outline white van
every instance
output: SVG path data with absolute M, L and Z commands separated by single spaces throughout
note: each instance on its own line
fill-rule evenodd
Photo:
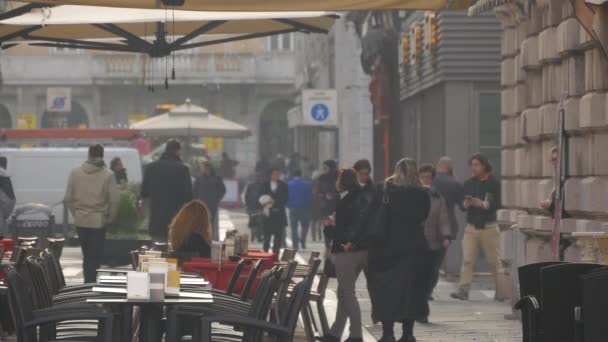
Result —
M 18 205 L 33 202 L 42 203 L 51 207 L 55 216 L 55 223 L 60 226 L 63 222 L 63 200 L 67 183 L 71 170 L 79 166 L 87 159 L 88 149 L 84 147 L 72 148 L 52 148 L 0 148 L 0 156 L 7 156 L 7 171 L 11 177 Z M 139 153 L 132 148 L 106 147 L 104 160 L 108 166 L 113 157 L 120 157 L 126 169 L 129 181 L 138 183 L 142 182 L 142 168 Z

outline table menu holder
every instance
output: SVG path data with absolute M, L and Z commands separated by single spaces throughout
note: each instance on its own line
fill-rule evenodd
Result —
M 221 264 L 222 260 L 222 243 L 218 241 L 212 241 L 211 252 L 211 262 L 217 264 Z
M 127 272 L 127 298 L 134 300 L 150 300 L 150 276 L 148 273 L 140 272 Z
M 164 300 L 165 296 L 165 273 L 157 272 L 150 272 L 150 300 L 159 302 Z
M 176 270 L 170 270 L 167 272 L 166 281 L 165 294 L 170 295 L 179 295 L 180 291 L 180 272 Z

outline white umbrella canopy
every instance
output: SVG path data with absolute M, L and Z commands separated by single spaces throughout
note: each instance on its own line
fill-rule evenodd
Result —
M 173 51 L 189 49 L 228 42 L 291 32 L 324 33 L 328 32 L 337 17 L 335 13 L 323 11 L 303 12 L 211 12 L 176 10 L 124 8 L 69 5 L 47 7 L 43 4 L 30 4 L 16 3 L 12 9 L 0 14 L 0 41 L 4 48 L 22 44 L 56 47 L 124 52 L 145 53 L 153 57 L 164 57 L 170 55 Z M 202 41 L 193 40 L 202 36 L 209 39 Z
M 197 137 L 202 136 L 232 138 L 243 138 L 249 136 L 250 132 L 248 128 L 237 123 L 224 119 L 212 114 L 205 108 L 192 104 L 189 98 L 184 104 L 176 107 L 167 113 L 144 120 L 133 124 L 130 128 L 140 130 L 151 136 L 184 137 Z

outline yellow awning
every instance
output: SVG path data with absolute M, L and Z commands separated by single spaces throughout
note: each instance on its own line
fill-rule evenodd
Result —
M 372 10 L 441 10 L 445 9 L 458 10 L 465 10 L 477 0 L 185 0 L 184 5 L 176 8 L 183 10 L 208 11 L 250 11 L 254 12 L 279 11 L 349 11 Z M 130 8 L 164 8 L 160 1 L 156 0 L 23 0 L 26 2 L 59 5 L 65 4 Z

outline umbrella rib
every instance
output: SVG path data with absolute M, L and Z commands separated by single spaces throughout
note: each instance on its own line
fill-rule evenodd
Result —
M 8 11 L 1 14 L 0 15 L 0 20 L 4 20 L 19 16 L 27 13 L 31 11 L 32 9 L 48 7 L 52 7 L 55 6 L 50 4 L 34 3 L 30 3 L 25 5 Z
M 265 32 L 241 35 L 233 37 L 219 39 L 190 44 L 182 45 L 174 49 L 177 50 L 182 50 L 200 47 L 231 42 L 250 39 L 259 38 L 269 36 L 295 32 L 299 31 L 296 29 L 285 29 L 285 30 Z
M 33 26 L 25 28 L 9 34 L 2 37 L 0 37 L 0 43 L 5 43 L 3 42 L 9 41 L 15 38 L 21 37 L 37 30 L 42 28 L 42 26 L 40 25 L 35 25 L 37 26 Z
M 328 33 L 328 30 L 317 27 L 316 26 L 303 23 L 296 20 L 278 18 L 280 19 L 273 19 L 274 21 L 291 26 L 299 30 L 308 31 L 314 33 Z
M 114 48 L 128 48 L 128 45 L 114 44 L 110 43 L 81 40 L 76 39 L 58 38 L 40 36 L 30 35 L 28 34 L 23 37 L 29 40 L 34 40 L 48 42 L 61 43 L 71 45 L 82 45 L 103 47 Z
M 193 31 L 186 35 L 185 35 L 171 43 L 171 48 L 175 48 L 182 45 L 187 42 L 220 26 L 227 22 L 224 20 L 217 21 L 212 21 L 205 24 Z
M 141 52 L 145 52 L 153 46 L 145 40 L 132 33 L 121 28 L 114 24 L 92 24 L 94 26 L 111 33 L 124 38 L 129 42 L 134 45 L 134 48 Z
M 91 50 L 109 51 L 124 52 L 131 52 L 135 53 L 139 52 L 139 51 L 129 47 L 128 46 L 124 47 L 119 46 L 115 47 L 106 47 L 90 45 L 76 45 L 56 43 L 52 42 L 46 43 L 32 43 L 28 45 L 33 46 L 53 47 L 60 48 L 80 49 Z

